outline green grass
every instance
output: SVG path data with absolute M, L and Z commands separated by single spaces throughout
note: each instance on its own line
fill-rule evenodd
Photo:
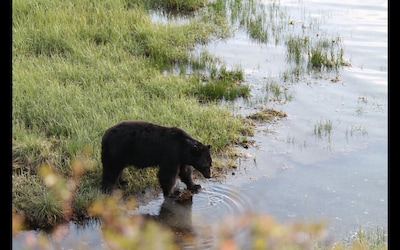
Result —
M 343 49 L 340 44 L 340 38 L 336 38 L 334 39 L 326 37 L 321 38 L 317 39 L 312 39 L 308 36 L 290 36 L 286 42 L 287 50 L 287 58 L 288 62 L 294 62 L 297 67 L 304 64 L 307 65 L 307 71 L 318 70 L 336 70 L 343 66 L 347 65 L 344 58 L 344 53 Z
M 208 2 L 207 0 L 161 0 L 140 1 L 128 0 L 126 1 L 132 4 L 137 4 L 138 1 L 139 3 L 144 4 L 147 8 L 156 9 L 162 9 L 169 12 L 178 14 L 178 12 L 180 13 L 191 12 L 195 11 L 205 6 Z
M 279 111 L 272 109 L 268 109 L 260 111 L 251 114 L 246 117 L 249 119 L 250 119 L 261 122 L 271 122 L 277 119 L 284 118 L 282 117 L 287 117 L 287 114 L 281 111 Z
M 320 139 L 323 137 L 330 137 L 330 135 L 332 131 L 332 121 L 328 119 L 327 118 L 325 122 L 322 122 L 322 118 L 321 120 L 317 122 L 314 126 L 313 133 Z
M 244 76 L 244 72 L 240 69 L 227 70 L 224 66 L 219 69 L 213 67 L 209 77 L 201 75 L 197 87 L 197 91 L 198 97 L 202 100 L 218 100 L 222 99 L 229 100 L 233 100 L 239 97 L 248 97 L 250 92 L 250 87 L 242 84 Z

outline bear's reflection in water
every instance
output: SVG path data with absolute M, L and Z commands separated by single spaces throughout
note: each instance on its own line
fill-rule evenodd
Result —
M 177 201 L 171 198 L 166 198 L 162 204 L 158 215 L 143 214 L 147 219 L 154 220 L 164 226 L 171 230 L 174 234 L 175 238 L 175 242 L 183 249 L 193 249 L 193 247 L 204 249 L 210 248 L 214 241 L 210 230 L 204 230 L 207 225 L 203 225 L 199 228 L 196 222 L 196 226 L 193 226 L 192 207 L 193 203 L 192 199 L 188 199 Z

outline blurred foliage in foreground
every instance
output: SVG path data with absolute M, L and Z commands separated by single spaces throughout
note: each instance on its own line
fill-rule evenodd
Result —
M 337 250 L 346 249 L 352 250 L 365 249 L 387 249 L 385 237 L 385 232 L 373 232 L 360 229 L 350 240 L 333 243 L 328 242 L 325 229 L 326 223 L 320 222 L 296 222 L 285 224 L 281 224 L 274 220 L 271 216 L 263 214 L 244 214 L 244 215 L 232 218 L 226 218 L 216 225 L 216 235 L 210 235 L 213 242 L 211 249 L 222 249 L 226 250 L 241 249 L 327 249 Z M 175 232 L 164 226 L 139 214 L 131 214 L 137 205 L 135 199 L 125 197 L 118 191 L 109 196 L 104 196 L 100 199 L 94 201 L 88 208 L 88 213 L 92 216 L 100 219 L 102 235 L 108 249 L 180 249 L 179 240 L 177 240 Z M 46 186 L 51 189 L 53 198 L 62 204 L 62 211 L 67 219 L 72 213 L 73 206 L 72 202 L 75 191 L 80 181 L 81 176 L 85 169 L 84 164 L 81 160 L 75 160 L 71 167 L 73 171 L 73 175 L 70 179 L 66 180 L 49 167 L 45 165 L 40 168 L 41 177 Z M 25 239 L 26 249 L 55 249 L 55 242 L 44 236 L 34 236 L 27 234 Z M 12 232 L 13 236 L 17 235 L 20 231 L 25 229 L 23 215 L 13 211 L 12 218 Z M 61 224 L 53 228 L 49 233 L 53 238 L 57 236 L 65 225 Z M 193 245 L 196 246 L 196 238 L 193 238 Z M 83 245 L 80 249 L 85 249 Z

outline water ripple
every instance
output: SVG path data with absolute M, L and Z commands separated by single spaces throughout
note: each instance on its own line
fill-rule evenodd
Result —
M 202 183 L 203 189 L 198 193 L 194 195 L 192 201 L 176 202 L 169 199 L 164 199 L 160 205 L 160 199 L 138 208 L 137 212 L 145 215 L 152 219 L 154 219 L 168 227 L 175 233 L 176 240 L 180 245 L 182 249 L 214 249 L 218 241 L 214 236 L 219 234 L 216 231 L 220 225 L 221 220 L 230 216 L 242 214 L 250 210 L 252 206 L 249 197 L 245 196 L 238 187 L 217 183 L 210 182 L 206 183 Z
M 243 192 L 237 187 L 232 186 L 225 184 L 219 184 L 211 183 L 206 187 L 199 193 L 193 196 L 193 204 L 192 213 L 195 218 L 199 218 L 203 224 L 205 220 L 206 221 L 214 223 L 219 220 L 225 217 L 244 213 L 252 208 L 252 203 L 249 197 L 245 196 Z

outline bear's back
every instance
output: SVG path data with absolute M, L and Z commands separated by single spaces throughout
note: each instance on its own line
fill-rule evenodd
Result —
M 105 131 L 102 141 L 103 146 L 108 146 L 118 148 L 120 149 L 127 148 L 135 149 L 137 151 L 155 151 L 165 150 L 169 147 L 183 147 L 188 144 L 197 144 L 198 142 L 183 130 L 177 127 L 167 127 L 144 121 L 123 121 L 111 127 Z

